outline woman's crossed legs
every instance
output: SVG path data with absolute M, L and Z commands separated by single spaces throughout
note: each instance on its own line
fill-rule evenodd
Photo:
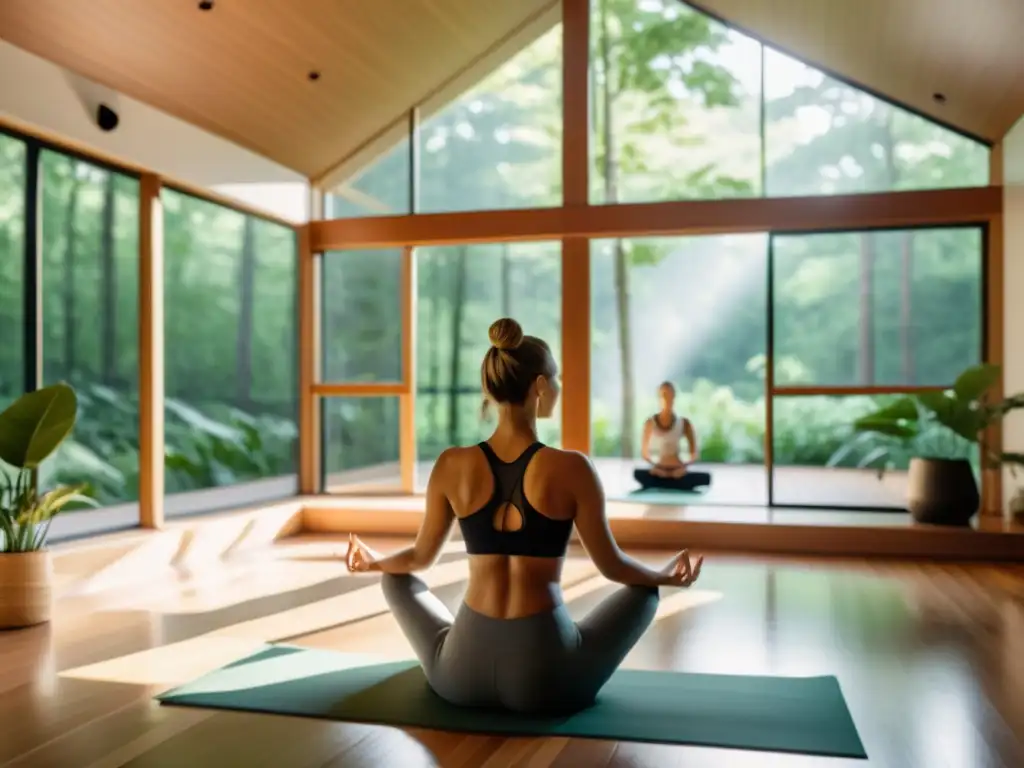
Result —
M 575 710 L 589 706 L 654 619 L 659 599 L 657 587 L 624 586 L 615 590 L 578 623 L 573 623 L 563 605 L 549 613 L 508 620 L 487 617 L 463 606 L 456 618 L 422 580 L 412 575 L 385 574 L 381 581 L 386 601 L 414 650 L 434 691 L 454 704 L 501 707 L 526 712 Z

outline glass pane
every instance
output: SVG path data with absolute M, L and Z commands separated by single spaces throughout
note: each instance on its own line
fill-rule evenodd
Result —
M 989 148 L 921 117 L 876 98 L 785 55 L 765 47 L 765 112 L 766 194 L 770 196 L 817 195 L 982 186 L 989 184 Z
M 168 515 L 242 505 L 294 493 L 296 487 L 297 407 L 297 258 L 294 231 L 173 190 L 165 190 L 165 365 L 166 493 L 183 495 L 168 499 Z M 213 489 L 225 489 L 217 493 L 188 493 Z
M 480 84 L 424 121 L 418 131 L 419 161 L 419 212 L 449 212 L 553 206 L 561 204 L 561 86 L 562 70 L 561 27 L 560 23 L 484 79 Z
M 416 415 L 417 429 L 418 483 L 425 485 L 433 463 L 442 450 L 453 445 L 471 445 L 487 438 L 495 428 L 494 416 L 482 417 L 481 361 L 489 348 L 488 329 L 493 321 L 505 315 L 519 320 L 525 333 L 542 338 L 551 346 L 556 362 L 561 362 L 561 247 L 559 243 L 519 243 L 417 248 L 417 338 L 416 342 L 417 380 Z M 538 423 L 541 441 L 557 446 L 560 440 L 560 415 L 557 410 L 553 417 Z
M 591 252 L 592 372 L 592 453 L 609 497 L 631 499 L 639 487 L 632 473 L 646 463 L 641 458 L 641 439 L 645 421 L 659 411 L 659 383 L 669 380 L 676 389 L 675 414 L 690 419 L 696 432 L 699 457 L 694 470 L 712 473 L 711 488 L 699 497 L 665 497 L 674 503 L 766 504 L 767 489 L 763 451 L 765 430 L 764 365 L 766 352 L 767 236 L 752 235 L 593 241 Z
M 778 236 L 774 237 L 774 289 L 775 381 L 780 386 L 950 385 L 962 370 L 981 361 L 983 317 L 983 236 L 979 228 L 960 228 Z
M 79 418 L 73 433 L 42 466 L 41 485 L 87 483 L 89 494 L 106 506 L 137 501 L 139 476 L 138 394 L 138 181 L 60 154 L 43 151 L 40 160 L 42 184 L 43 383 L 70 382 L 79 397 Z M 125 522 L 136 523 L 133 513 Z
M 327 252 L 322 259 L 322 352 L 323 380 L 327 382 L 398 382 L 402 380 L 402 264 L 405 249 L 389 249 Z
M 399 447 L 399 397 L 327 397 L 322 400 L 321 410 L 322 428 L 322 458 L 324 477 L 323 487 L 327 493 L 351 493 L 386 490 L 397 490 L 401 488 L 401 477 Z
M 372 160 L 352 178 L 338 185 L 326 197 L 326 218 L 350 218 L 410 214 L 411 155 L 408 129 L 404 132 L 396 131 L 393 144 L 378 157 Z
M 761 45 L 676 0 L 605 0 L 592 4 L 593 161 L 591 195 L 592 203 L 642 202 L 687 199 L 717 199 L 756 196 L 761 192 L 760 86 L 761 74 Z
M 854 421 L 892 402 L 899 396 L 887 395 L 865 396 L 782 396 L 773 398 L 774 434 L 773 503 L 786 505 L 851 508 L 904 508 L 907 488 L 907 472 L 910 457 L 907 451 L 879 452 L 892 443 L 884 437 L 868 435 L 852 445 Z M 887 467 L 887 471 L 880 475 L 879 470 Z
M 0 410 L 23 393 L 24 383 L 23 336 L 24 331 L 23 298 L 24 242 L 25 144 L 0 132 L 0 338 L 6 341 L 0 345 Z

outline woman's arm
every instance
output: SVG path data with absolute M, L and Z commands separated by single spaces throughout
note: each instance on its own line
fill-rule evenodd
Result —
M 369 570 L 395 574 L 404 574 L 428 568 L 435 562 L 450 534 L 455 518 L 454 513 L 444 490 L 444 474 L 451 466 L 453 449 L 448 449 L 440 455 L 432 471 L 426 492 L 426 509 L 424 519 L 413 545 L 370 564 Z
M 571 465 L 565 476 L 576 499 L 576 511 L 575 524 L 585 549 L 602 575 L 612 581 L 628 585 L 645 586 L 661 586 L 674 582 L 670 575 L 648 567 L 630 557 L 619 548 L 609 527 L 605 507 L 605 498 L 600 480 L 588 458 L 581 454 L 570 454 Z
M 641 458 L 651 464 L 655 463 L 650 454 L 650 444 L 653 426 L 651 419 L 645 421 L 642 434 L 641 451 Z
M 692 423 L 689 419 L 685 419 L 683 427 L 684 436 L 688 443 L 689 455 L 690 462 L 697 461 L 699 457 L 697 437 Z

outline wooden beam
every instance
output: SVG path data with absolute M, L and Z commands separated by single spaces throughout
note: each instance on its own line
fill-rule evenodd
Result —
M 160 177 L 146 173 L 139 178 L 139 304 L 138 309 L 139 321 L 139 523 L 144 528 L 160 529 L 164 524 L 164 477 L 165 455 L 164 422 L 164 252 L 163 215 Z
M 985 244 L 984 349 L 984 361 L 1004 367 L 1004 331 L 1005 288 L 1004 265 L 1004 228 L 1002 208 L 999 213 L 991 218 L 986 231 Z M 1002 517 L 1004 508 L 1002 468 L 986 468 L 982 470 L 981 500 L 981 515 L 988 517 Z M 994 146 L 990 154 L 990 184 L 1003 195 L 1003 150 L 1000 142 Z M 983 438 L 986 445 L 997 452 L 1003 449 L 1003 437 L 1001 424 L 997 424 L 988 430 Z M 991 391 L 991 398 L 1001 399 L 1005 394 L 1005 370 Z
M 589 453 L 591 449 L 591 360 L 590 241 L 582 236 L 562 239 L 561 278 L 561 361 L 563 388 L 561 412 L 561 439 L 563 448 Z M 587 207 L 589 200 L 590 131 L 589 114 L 589 38 L 590 16 L 589 0 L 562 0 L 563 72 L 562 90 L 563 118 L 562 151 L 563 205 L 567 207 Z
M 399 434 L 399 458 L 402 490 L 408 493 L 415 493 L 417 453 L 415 406 L 416 394 L 416 358 L 415 354 L 416 338 L 416 301 L 417 289 L 414 248 L 406 247 L 403 251 L 401 274 L 401 313 L 402 374 L 405 391 L 400 395 Z
M 992 187 L 767 199 L 763 198 L 606 205 L 595 206 L 579 204 L 550 208 L 327 220 L 311 222 L 313 250 L 317 251 L 490 242 L 537 241 L 576 237 L 605 238 L 651 236 L 778 232 L 860 231 L 869 229 L 985 223 L 1002 212 L 1002 187 Z
M 320 492 L 321 477 L 320 446 L 320 399 L 314 388 L 319 378 L 320 368 L 320 259 L 311 247 L 310 229 L 308 225 L 298 229 L 299 321 L 299 490 L 301 494 L 314 494 Z
M 911 386 L 806 386 L 774 386 L 771 390 L 771 395 L 776 397 L 845 396 L 871 396 L 912 394 L 924 391 L 944 391 L 952 388 L 952 384 L 947 385 Z
M 310 388 L 311 392 L 322 397 L 376 397 L 403 396 L 413 393 L 409 382 L 357 383 L 341 383 L 321 383 L 313 384 Z

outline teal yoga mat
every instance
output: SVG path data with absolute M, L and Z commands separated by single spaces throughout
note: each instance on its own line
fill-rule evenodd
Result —
M 269 713 L 440 730 L 520 736 L 557 736 L 704 746 L 860 758 L 867 757 L 835 677 L 792 678 L 719 675 L 620 670 L 603 689 L 595 706 L 569 717 L 531 717 L 496 711 L 454 707 L 432 693 L 416 661 L 381 663 L 370 658 L 276 644 L 158 697 L 163 704 Z
M 609 496 L 610 500 L 649 504 L 652 505 L 679 506 L 709 503 L 707 491 L 680 491 L 665 489 L 647 489 L 645 490 L 637 490 L 616 496 Z

